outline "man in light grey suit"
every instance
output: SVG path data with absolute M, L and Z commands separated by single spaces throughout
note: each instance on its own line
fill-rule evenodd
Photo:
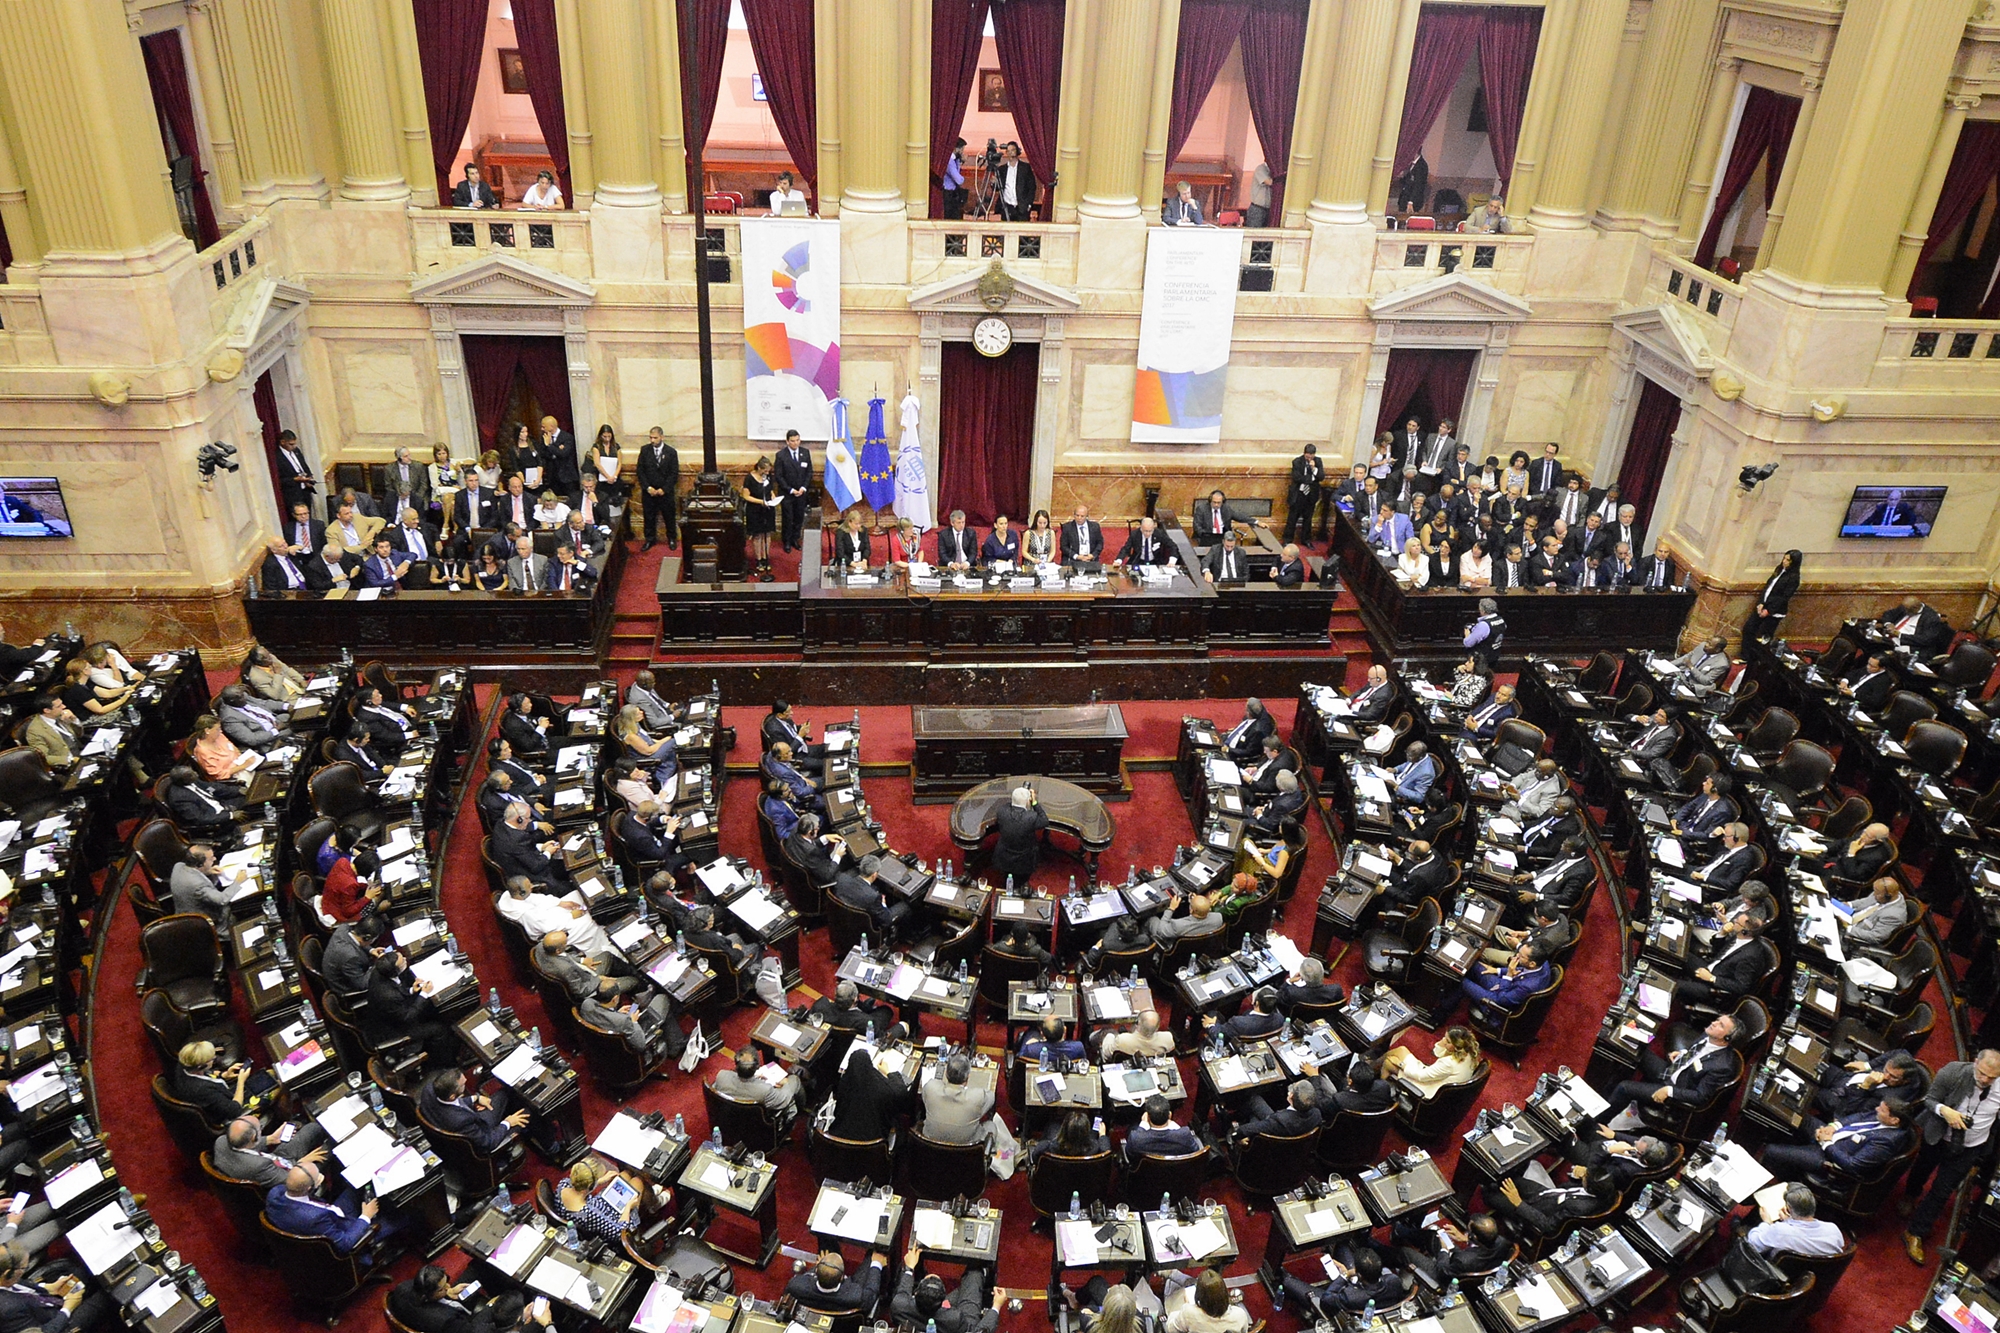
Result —
M 1849 944 L 1859 946 L 1876 946 L 1884 944 L 1908 922 L 1910 911 L 1908 900 L 1903 894 L 1900 882 L 1892 876 L 1882 876 L 1873 882 L 1870 896 L 1844 903 L 1850 914 L 1846 924 L 1846 936 Z
M 718 1071 L 714 1081 L 715 1090 L 725 1096 L 767 1107 L 781 1123 L 789 1121 L 796 1113 L 802 1086 L 796 1074 L 788 1074 L 783 1081 L 775 1085 L 757 1076 L 758 1062 L 755 1053 L 745 1047 L 736 1053 L 734 1067 Z
M 227 896 L 215 877 L 216 858 L 213 847 L 205 843 L 194 843 L 187 848 L 182 862 L 173 866 L 169 879 L 169 889 L 176 913 L 198 913 L 208 916 L 220 930 L 224 927 L 227 913 Z
M 992 1090 L 975 1090 L 969 1086 L 970 1056 L 958 1051 L 945 1060 L 942 1077 L 934 1077 L 923 1087 L 924 1118 L 921 1130 L 925 1137 L 938 1142 L 963 1145 L 976 1142 L 984 1136 L 984 1120 L 994 1107 L 995 1095 Z
M 1177 893 L 1169 902 L 1165 911 L 1149 924 L 1150 933 L 1157 943 L 1167 947 L 1180 938 L 1205 936 L 1223 929 L 1224 923 L 1220 915 L 1212 912 L 1210 899 L 1204 895 L 1192 895 L 1188 901 L 1189 910 L 1186 916 L 1174 916 L 1182 900 Z
M 284 1184 L 286 1174 L 295 1163 L 318 1177 L 318 1165 L 326 1159 L 325 1133 L 317 1124 L 304 1124 L 283 1144 L 276 1143 L 279 1134 L 265 1135 L 256 1117 L 244 1116 L 231 1121 L 211 1149 L 210 1160 L 219 1172 L 236 1180 L 250 1182 L 267 1188 Z
M 225 735 L 237 745 L 247 750 L 266 751 L 285 743 L 286 718 L 283 713 L 251 699 L 241 685 L 232 684 L 221 691 L 218 697 L 217 716 Z
M 516 539 L 516 555 L 507 561 L 508 589 L 516 591 L 541 591 L 546 589 L 549 564 L 548 558 L 535 553 L 533 539 L 527 535 Z
M 1706 640 L 1687 653 L 1673 660 L 1675 666 L 1681 670 L 1681 679 L 1695 692 L 1704 693 L 1714 687 L 1728 672 L 1730 660 L 1726 651 L 1726 640 L 1719 635 Z
M 1517 795 L 1501 807 L 1501 815 L 1525 826 L 1540 820 L 1549 813 L 1555 800 L 1567 790 L 1567 785 L 1554 760 L 1546 757 L 1537 760 L 1533 772 L 1516 778 Z

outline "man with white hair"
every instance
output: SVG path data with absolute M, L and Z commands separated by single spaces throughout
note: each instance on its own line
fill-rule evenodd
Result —
M 997 838 L 992 860 L 994 875 L 1011 879 L 1017 887 L 1025 887 L 1039 865 L 1040 840 L 1049 823 L 1047 814 L 1040 806 L 1034 789 L 1024 784 L 1014 789 L 1010 805 L 1000 811 L 996 819 Z
M 1280 833 L 1286 821 L 1295 817 L 1305 804 L 1305 794 L 1301 790 L 1297 775 L 1289 771 L 1280 771 L 1277 775 L 1277 794 L 1268 802 L 1255 808 L 1247 825 L 1248 829 L 1275 836 Z
M 1136 1029 L 1109 1033 L 1100 1046 L 1100 1059 L 1108 1060 L 1115 1056 L 1134 1056 L 1159 1057 L 1170 1055 L 1174 1049 L 1174 1040 L 1171 1034 L 1162 1031 L 1158 1011 L 1148 1009 L 1138 1013 Z
M 560 898 L 539 890 L 531 879 L 518 875 L 509 878 L 496 906 L 502 916 L 522 927 L 528 938 L 537 939 L 553 931 L 565 931 L 572 943 L 588 955 L 618 952 L 602 928 L 591 917 L 580 893 L 571 893 Z

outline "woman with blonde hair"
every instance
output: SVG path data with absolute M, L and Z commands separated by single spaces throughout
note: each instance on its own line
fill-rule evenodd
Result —
M 1380 482 L 1386 481 L 1394 467 L 1393 447 L 1395 438 L 1391 432 L 1384 431 L 1377 436 L 1374 442 L 1368 464 L 1368 472 Z
M 775 514 L 782 499 L 772 478 L 773 464 L 769 457 L 759 456 L 737 493 L 745 505 L 745 530 L 755 562 L 751 577 L 752 581 L 773 582 L 775 577 L 770 560 L 771 538 L 776 527 Z
M 500 454 L 496 449 L 487 449 L 481 453 L 477 461 L 476 469 L 481 490 L 499 492 L 503 472 Z M 525 435 L 526 428 L 522 427 L 521 432 Z
M 1190 1300 L 1180 1305 L 1168 1316 L 1165 1326 L 1168 1333 L 1240 1333 L 1249 1327 L 1251 1320 L 1246 1306 L 1234 1300 L 1219 1270 L 1211 1267 L 1202 1269 L 1194 1282 Z
M 1392 572 L 1400 583 L 1409 588 L 1420 589 L 1427 585 L 1429 577 L 1429 563 L 1424 554 L 1421 543 L 1417 537 L 1413 536 L 1405 540 L 1402 551 Z
M 1383 1057 L 1381 1075 L 1397 1080 L 1427 1100 L 1434 1097 L 1443 1088 L 1470 1082 L 1475 1074 L 1482 1054 L 1477 1038 L 1467 1027 L 1453 1025 L 1433 1045 L 1432 1054 L 1438 1058 L 1428 1064 L 1415 1056 L 1405 1047 L 1395 1046 Z
M 234 780 L 259 762 L 258 756 L 245 753 L 223 732 L 218 718 L 213 714 L 203 714 L 194 721 L 187 748 L 188 757 L 205 776 L 214 781 Z
M 890 564 L 894 569 L 907 570 L 911 564 L 923 561 L 921 533 L 913 522 L 903 518 L 889 536 Z
M 636 767 L 653 773 L 656 788 L 661 777 L 677 771 L 676 749 L 670 735 L 655 739 L 643 727 L 643 710 L 636 705 L 627 705 L 620 708 L 612 723 L 612 734 L 621 743 L 623 756 L 632 759 Z M 659 771 L 663 768 L 667 771 L 664 775 Z
M 542 492 L 532 513 L 533 520 L 537 527 L 546 530 L 554 530 L 566 524 L 571 508 L 550 488 Z
M 634 1230 L 641 1222 L 640 1210 L 647 1197 L 647 1183 L 630 1172 L 608 1168 L 587 1156 L 573 1164 L 556 1192 L 553 1210 L 561 1221 L 575 1225 L 580 1236 L 617 1245 L 624 1233 Z

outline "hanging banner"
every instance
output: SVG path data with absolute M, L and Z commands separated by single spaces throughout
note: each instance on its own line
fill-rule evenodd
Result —
M 806 441 L 826 441 L 831 428 L 831 404 L 839 391 L 839 223 L 835 220 L 746 217 L 741 222 L 747 433 L 749 439 L 779 441 L 796 428 Z
M 1195 444 L 1219 442 L 1242 244 L 1240 231 L 1184 226 L 1150 228 L 1139 338 L 1131 439 L 1143 443 Z

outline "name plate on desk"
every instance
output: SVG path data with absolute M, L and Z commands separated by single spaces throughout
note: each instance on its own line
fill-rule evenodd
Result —
M 942 579 L 934 574 L 928 575 L 918 575 L 913 571 L 909 577 L 908 583 L 911 591 L 932 592 L 942 592 L 943 584 Z
M 877 586 L 881 580 L 873 573 L 850 573 L 845 578 L 845 585 L 850 588 L 860 588 Z
M 1017 574 L 1009 577 L 1006 581 L 1006 586 L 1013 591 L 1033 591 L 1037 586 L 1037 580 L 1031 575 L 1023 575 Z

